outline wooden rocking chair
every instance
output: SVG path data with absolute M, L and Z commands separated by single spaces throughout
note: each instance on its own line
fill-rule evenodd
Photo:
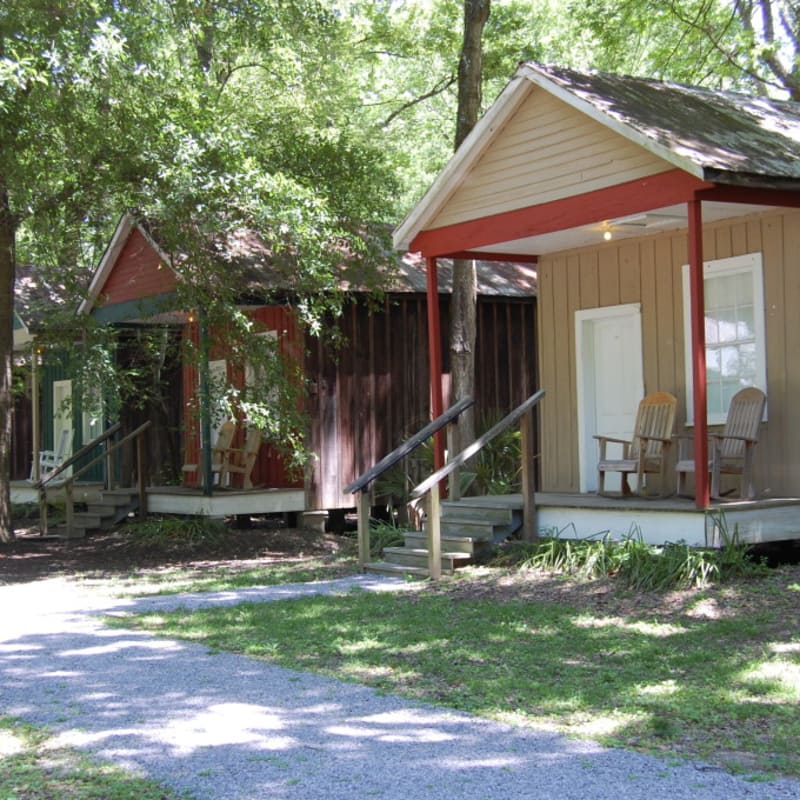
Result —
M 724 429 L 721 434 L 709 433 L 709 471 L 711 475 L 710 495 L 715 498 L 721 497 L 720 482 L 721 475 L 728 474 L 740 476 L 739 497 L 749 499 L 756 497 L 752 479 L 752 465 L 754 449 L 758 441 L 758 431 L 763 415 L 767 396 L 759 389 L 750 387 L 739 391 L 731 400 Z M 678 495 L 686 495 L 687 474 L 695 472 L 691 435 L 676 436 L 680 445 L 676 470 L 678 474 L 677 487 Z
M 645 474 L 656 473 L 661 475 L 662 496 L 666 495 L 666 471 L 677 401 L 672 394 L 665 392 L 654 392 L 643 398 L 639 405 L 632 440 L 626 440 L 600 435 L 595 436 L 599 444 L 598 479 L 598 494 L 605 495 L 605 473 L 618 471 L 622 476 L 622 495 L 632 494 L 628 481 L 628 475 L 636 473 L 637 479 L 637 493 L 642 495 Z M 607 454 L 607 445 L 610 441 L 622 445 L 622 458 L 610 458 Z
M 242 488 L 247 489 L 253 488 L 251 475 L 262 443 L 262 431 L 256 428 L 248 428 L 244 447 L 237 449 L 228 449 L 227 454 L 226 470 L 230 474 L 242 474 Z
M 236 432 L 236 422 L 229 420 L 221 425 L 217 438 L 212 448 L 212 472 L 214 485 L 224 486 L 228 480 L 228 466 L 230 447 Z M 198 464 L 184 464 L 181 470 L 185 473 L 198 473 Z

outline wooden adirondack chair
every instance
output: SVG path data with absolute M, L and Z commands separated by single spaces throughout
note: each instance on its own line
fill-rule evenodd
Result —
M 236 421 L 228 420 L 221 425 L 217 438 L 212 448 L 212 470 L 214 485 L 224 486 L 228 480 L 228 472 L 230 447 L 236 432 Z M 185 473 L 197 473 L 199 468 L 198 464 L 184 464 L 181 470 Z
M 751 500 L 755 495 L 752 479 L 752 465 L 754 449 L 758 441 L 758 431 L 763 415 L 767 396 L 759 389 L 750 387 L 739 391 L 731 400 L 724 429 L 721 434 L 709 433 L 709 471 L 711 475 L 711 496 L 717 498 L 721 497 L 720 484 L 721 474 L 740 475 L 739 497 Z M 679 442 L 679 453 L 676 468 L 678 476 L 678 494 L 686 494 L 687 475 L 695 471 L 692 447 L 693 437 L 688 435 L 676 437 Z
M 242 474 L 242 488 L 247 489 L 253 488 L 251 476 L 262 442 L 262 431 L 256 428 L 249 428 L 247 434 L 244 446 L 240 448 L 233 448 L 228 450 L 227 465 L 227 473 L 232 474 Z
M 637 492 L 642 495 L 645 474 L 656 473 L 661 475 L 662 496 L 666 494 L 666 471 L 677 401 L 672 394 L 665 392 L 654 392 L 643 398 L 639 405 L 633 434 L 630 441 L 601 435 L 595 436 L 599 444 L 598 479 L 598 494 L 605 495 L 605 473 L 610 472 L 622 473 L 622 495 L 631 495 L 627 475 L 636 473 L 637 479 Z M 610 458 L 607 454 L 607 445 L 612 442 L 622 445 L 622 458 Z

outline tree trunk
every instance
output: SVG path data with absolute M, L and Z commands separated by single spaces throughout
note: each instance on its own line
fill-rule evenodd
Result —
M 16 223 L 10 208 L 9 197 L 4 177 L 0 175 L 0 358 L 2 362 L 0 366 L 0 541 L 9 543 L 14 537 L 13 523 L 11 517 L 10 487 L 11 471 L 11 443 L 14 406 L 12 393 L 13 337 L 14 286 L 15 278 L 15 241 Z
M 456 259 L 453 265 L 453 281 L 450 314 L 451 404 L 475 394 L 475 358 L 477 283 L 475 261 Z M 455 142 L 456 150 L 478 121 L 481 107 L 482 53 L 482 34 L 490 12 L 490 0 L 464 0 L 464 35 L 458 73 L 458 105 Z M 451 452 L 455 454 L 475 439 L 474 409 L 470 409 L 459 418 L 456 434 L 451 442 Z

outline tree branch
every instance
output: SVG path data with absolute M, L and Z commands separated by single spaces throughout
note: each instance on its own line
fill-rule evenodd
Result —
M 452 75 L 440 81 L 440 83 L 429 91 L 403 104 L 389 115 L 378 127 L 385 129 L 399 116 L 407 110 L 424 101 L 442 93 L 456 82 L 456 76 Z

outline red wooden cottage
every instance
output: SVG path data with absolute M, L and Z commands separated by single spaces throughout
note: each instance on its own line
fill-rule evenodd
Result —
M 201 428 L 197 413 L 199 376 L 196 364 L 185 358 L 178 366 L 172 386 L 173 427 L 178 433 L 178 455 L 171 472 L 181 478 L 182 488 L 154 487 L 150 490 L 149 509 L 182 513 L 243 513 L 351 508 L 354 499 L 341 489 L 429 419 L 426 290 L 423 262 L 411 255 L 391 264 L 394 276 L 381 300 L 368 299 L 363 289 L 349 287 L 354 300 L 347 303 L 338 324 L 347 344 L 336 353 L 300 329 L 289 289 L 282 293 L 274 273 L 253 264 L 247 265 L 247 286 L 240 307 L 267 335 L 275 337 L 284 357 L 300 364 L 307 384 L 308 446 L 315 456 L 305 476 L 290 473 L 277 451 L 264 442 L 252 473 L 253 492 L 214 491 L 211 499 L 191 490 L 203 470 L 181 473 L 180 464 L 200 463 Z M 140 326 L 162 326 L 185 341 L 199 341 L 198 323 L 191 311 L 179 307 L 180 272 L 147 228 L 130 215 L 123 216 L 95 274 L 80 312 L 129 332 Z M 488 413 L 504 413 L 531 393 L 536 383 L 535 312 L 536 273 L 528 264 L 482 265 L 479 272 L 478 373 L 478 404 Z M 239 386 L 247 377 L 229 358 L 223 338 L 212 331 L 208 360 L 210 374 Z M 156 466 L 169 460 L 163 425 L 149 439 Z M 438 290 L 440 315 L 447 319 L 449 288 L 446 263 Z M 130 428 L 146 417 L 147 411 L 130 412 Z M 258 302 L 259 286 L 263 297 L 278 298 Z

